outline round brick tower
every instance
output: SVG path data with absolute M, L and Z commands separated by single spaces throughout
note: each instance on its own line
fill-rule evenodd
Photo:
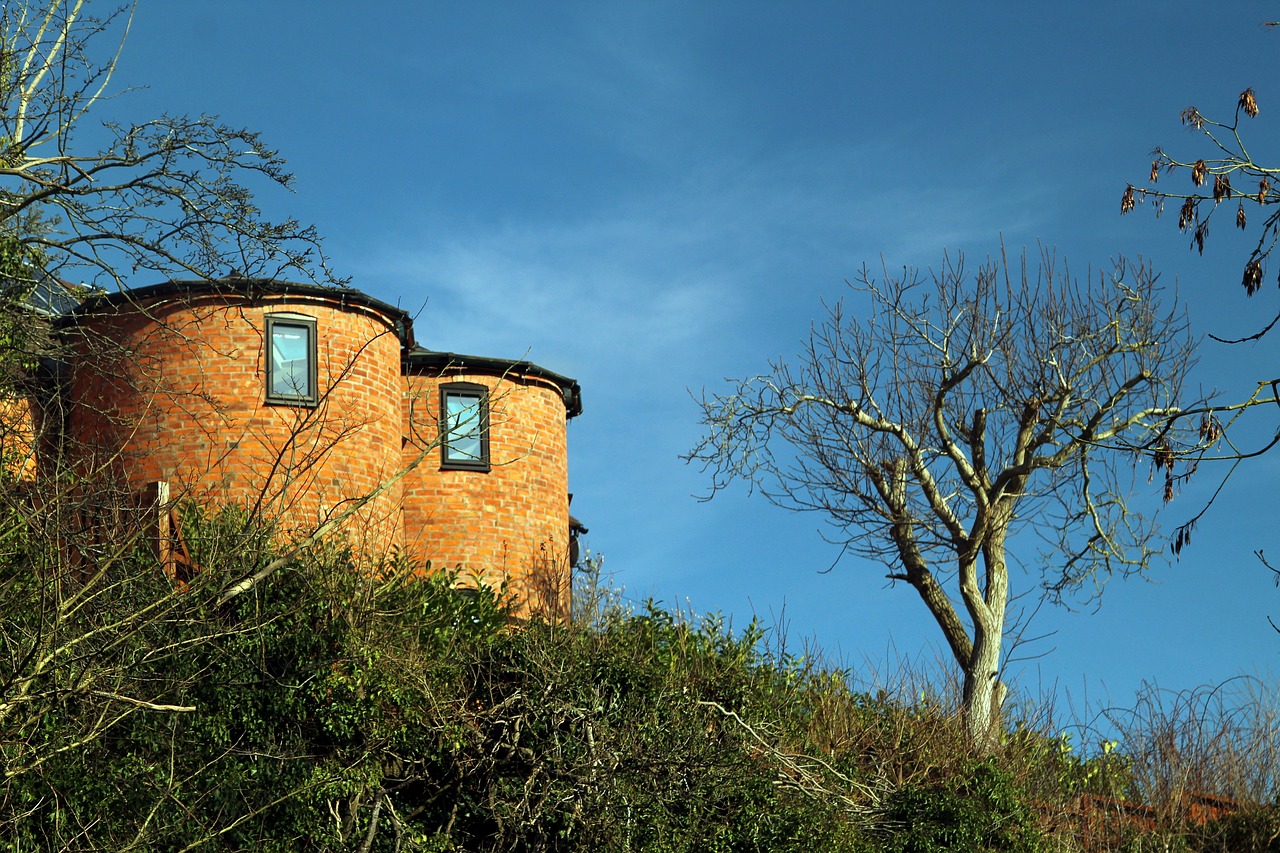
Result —
M 359 504 L 343 529 L 361 554 L 375 558 L 398 552 L 436 568 L 461 569 L 460 584 L 505 584 L 523 612 L 565 613 L 572 569 L 566 423 L 582 411 L 578 383 L 528 362 L 443 353 L 414 347 L 411 320 L 404 312 L 356 291 L 233 277 L 222 281 L 170 282 L 131 291 L 93 296 L 62 317 L 58 324 L 68 352 L 57 393 L 45 413 L 44 461 L 85 473 L 106 472 L 136 491 L 167 482 L 172 498 L 236 504 L 279 525 L 283 534 L 307 533 Z
M 405 444 L 406 464 L 419 463 L 404 482 L 405 550 L 420 560 L 462 571 L 462 582 L 506 583 L 510 591 L 534 610 L 560 614 L 567 605 L 571 573 L 566 421 L 582 411 L 578 383 L 529 363 L 415 349 L 407 354 L 405 414 L 409 440 Z
M 402 342 L 409 332 L 405 313 L 354 291 L 244 279 L 174 283 L 91 297 L 63 322 L 71 352 L 64 396 L 63 460 L 84 470 L 114 470 L 135 488 L 166 480 L 177 496 L 241 505 L 279 523 L 285 532 L 308 531 L 384 485 L 400 470 L 402 429 Z M 355 542 L 390 549 L 401 545 L 400 483 L 394 483 L 353 517 L 345 528 Z

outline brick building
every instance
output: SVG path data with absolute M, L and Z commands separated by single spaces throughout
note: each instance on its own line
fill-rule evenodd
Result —
M 357 552 L 372 560 L 398 553 L 435 566 L 462 567 L 465 579 L 507 585 L 527 607 L 560 609 L 568 592 L 571 548 L 566 421 L 582 412 L 578 383 L 531 363 L 432 351 L 416 345 L 409 315 L 358 291 L 234 277 L 217 281 L 173 281 L 123 292 L 95 294 L 64 309 L 54 321 L 65 346 L 56 393 L 43 402 L 45 429 L 58 437 L 43 444 L 61 465 L 106 472 L 138 491 L 162 485 L 170 499 L 239 504 L 277 522 L 285 533 L 309 531 L 353 508 L 342 527 Z

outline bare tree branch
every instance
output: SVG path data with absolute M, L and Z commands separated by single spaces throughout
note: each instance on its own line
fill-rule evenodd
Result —
M 139 272 L 154 278 L 220 278 L 233 269 L 253 277 L 287 277 L 339 284 L 328 272 L 315 230 L 290 219 L 274 222 L 264 218 L 249 186 L 264 183 L 288 189 L 292 181 L 282 159 L 254 133 L 221 123 L 212 117 L 163 116 L 136 124 L 101 123 L 96 129 L 81 125 L 112 91 L 112 81 L 134 15 L 132 4 L 100 19 L 87 14 L 85 1 L 34 0 L 6 4 L 0 14 L 0 240 L 8 241 L 2 272 L 10 280 L 23 279 L 23 265 L 99 286 L 122 287 Z M 94 58 L 104 40 L 110 57 L 104 63 Z M 102 145 L 81 141 L 89 137 L 106 139 Z
M 873 277 L 865 268 L 851 286 L 859 299 L 856 315 L 842 303 L 833 304 L 794 362 L 775 362 L 768 373 L 735 383 L 728 392 L 700 397 L 705 435 L 685 458 L 710 472 L 711 496 L 738 479 L 783 508 L 822 513 L 831 524 L 830 541 L 889 567 L 888 577 L 913 587 L 941 630 L 965 677 L 964 709 L 975 744 L 988 744 L 999 717 L 1001 655 L 1011 583 L 1007 550 L 1027 527 L 1048 540 L 1040 556 L 1042 594 L 1055 601 L 1092 596 L 1106 576 L 1144 572 L 1158 551 L 1155 526 L 1130 502 L 1133 460 L 1146 456 L 1172 460 L 1204 451 L 1222 436 L 1193 430 L 1190 413 L 1212 411 L 1200 401 L 1184 408 L 1182 383 L 1193 361 L 1194 346 L 1181 313 L 1160 308 L 1156 276 L 1148 266 L 1121 261 L 1095 281 L 1076 282 L 1050 252 L 1042 250 L 1035 269 L 1023 257 L 1020 275 L 1010 275 L 1007 258 L 967 271 L 962 257 L 944 257 L 939 270 Z

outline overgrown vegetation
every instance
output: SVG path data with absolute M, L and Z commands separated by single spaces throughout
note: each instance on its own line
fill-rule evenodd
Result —
M 927 691 L 854 690 L 850 673 L 770 649 L 758 624 L 735 630 L 721 619 L 678 615 L 651 603 L 633 609 L 584 588 L 574 621 L 510 626 L 500 589 L 461 594 L 457 576 L 390 564 L 377 573 L 359 570 L 339 544 L 318 547 L 241 597 L 219 607 L 217 592 L 275 557 L 272 535 L 232 509 L 209 515 L 187 509 L 186 537 L 203 572 L 181 584 L 160 572 L 145 542 L 121 533 L 109 548 L 41 525 L 67 522 L 49 505 L 20 514 L 13 503 L 0 542 L 0 680 L 5 784 L 0 790 L 0 850 L 800 851 L 1069 850 L 1125 843 L 1137 849 L 1270 850 L 1277 846 L 1274 779 L 1255 777 L 1252 789 L 1195 791 L 1231 795 L 1242 808 L 1218 816 L 1166 808 L 1153 781 L 1161 766 L 1124 748 L 1178 729 L 1186 740 L 1211 731 L 1239 747 L 1268 726 L 1238 723 L 1228 737 L 1203 704 L 1183 699 L 1161 717 L 1150 702 L 1131 717 L 1125 743 L 1082 754 L 1044 722 L 1015 724 L 999 749 L 984 757 L 971 752 L 952 703 Z M 1182 773 L 1170 785 L 1215 783 Z M 1205 765 L 1187 743 L 1182 754 Z

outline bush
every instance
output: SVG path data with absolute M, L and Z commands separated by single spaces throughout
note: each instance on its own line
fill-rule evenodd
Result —
M 1034 816 L 1022 791 L 1015 786 L 1010 775 L 992 760 L 972 763 L 965 773 L 932 785 L 912 785 L 901 788 L 891 794 L 886 805 L 885 822 L 891 833 L 884 850 L 896 853 L 977 853 L 981 851 L 1008 851 L 1012 853 L 1033 853 L 1045 849 L 1044 841 L 1035 825 Z
M 234 510 L 184 512 L 186 540 L 201 571 L 182 584 L 163 576 L 148 549 L 128 537 L 71 565 L 32 516 L 13 516 L 0 542 L 1 709 L 10 709 L 3 748 L 9 780 L 0 793 L 0 850 L 216 850 L 519 851 L 997 851 L 1024 853 L 1074 845 L 1071 798 L 1086 792 L 1121 798 L 1134 789 L 1135 758 L 1107 743 L 1099 754 L 1079 755 L 1068 739 L 1018 724 L 995 755 L 976 758 L 947 702 L 927 690 L 854 692 L 848 672 L 818 664 L 819 655 L 770 654 L 758 624 L 736 631 L 720 617 L 689 618 L 650 603 L 632 611 L 607 589 L 584 619 L 511 625 L 501 589 L 459 594 L 456 574 L 407 565 L 357 566 L 340 540 L 318 545 L 238 598 L 219 604 L 222 590 L 278 557 L 271 532 Z M 1165 843 L 1192 851 L 1276 850 L 1277 810 L 1260 807 L 1196 827 L 1162 824 L 1159 836 L 1123 820 L 1135 851 Z M 1039 827 L 1056 815 L 1060 837 Z

